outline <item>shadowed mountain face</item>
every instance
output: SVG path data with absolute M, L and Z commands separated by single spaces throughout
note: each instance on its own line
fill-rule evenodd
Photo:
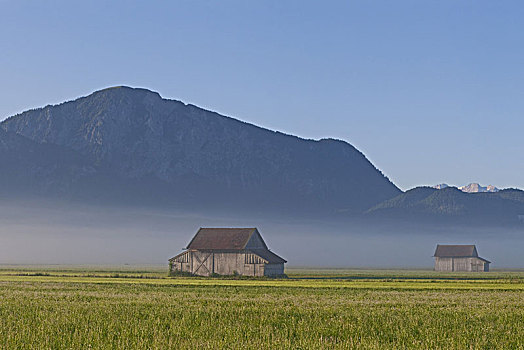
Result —
M 376 204 L 400 194 L 400 190 L 379 172 L 361 153 L 348 143 L 331 139 L 317 141 L 304 139 L 268 130 L 176 101 L 163 99 L 156 93 L 147 90 L 118 87 L 95 92 L 89 96 L 59 105 L 28 111 L 7 119 L 1 125 L 4 130 L 0 135 L 0 157 L 4 168 L 9 169 L 9 175 L 4 174 L 3 183 L 12 189 L 25 188 L 24 182 L 35 183 L 31 190 L 41 193 L 75 198 L 86 197 L 140 204 L 167 205 L 191 205 L 201 207 L 231 207 L 303 212 L 317 211 L 331 213 L 342 210 L 352 213 L 359 213 Z M 28 178 L 17 176 L 28 172 Z
M 62 193 L 69 191 L 78 184 L 92 176 L 96 171 L 90 162 L 86 161 L 76 152 L 60 146 L 49 144 L 41 144 L 30 140 L 17 134 L 0 129 L 0 162 L 1 166 L 0 177 L 0 193 L 7 195 L 24 196 L 34 194 L 44 194 L 49 192 Z

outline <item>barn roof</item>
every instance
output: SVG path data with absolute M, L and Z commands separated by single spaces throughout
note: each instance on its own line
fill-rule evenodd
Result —
M 477 257 L 478 259 L 483 261 L 487 263 L 491 263 L 492 262 L 488 260 L 480 257 Z
M 255 254 L 259 256 L 265 260 L 270 264 L 273 264 L 286 263 L 287 261 L 276 254 L 272 252 L 267 249 L 251 249 L 250 251 Z
M 188 245 L 186 249 L 207 250 L 237 250 L 244 249 L 246 245 L 252 236 L 257 230 L 256 228 L 200 228 Z
M 477 251 L 475 245 L 437 245 L 437 247 L 434 256 L 437 257 L 478 257 Z

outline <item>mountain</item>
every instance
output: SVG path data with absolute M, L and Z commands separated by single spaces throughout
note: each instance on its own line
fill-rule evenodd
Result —
M 499 225 L 520 225 L 519 219 L 524 215 L 524 191 L 516 189 L 506 189 L 498 192 L 466 193 L 454 187 L 448 187 L 440 190 L 429 187 L 417 187 L 373 207 L 366 212 L 367 216 L 376 219 L 392 219 L 416 222 L 445 223 L 476 225 L 492 224 Z
M 80 199 L 86 198 L 125 203 L 221 208 L 225 207 L 305 212 L 320 211 L 328 213 L 343 210 L 352 213 L 358 213 L 401 192 L 353 146 L 343 141 L 331 139 L 309 140 L 269 130 L 174 100 L 163 99 L 158 93 L 143 89 L 116 87 L 102 90 L 73 101 L 28 111 L 9 118 L 1 123 L 4 152 L 2 163 L 9 172 L 2 177 L 2 186 L 14 192 L 21 190 L 52 196 Z
M 457 188 L 463 192 L 469 193 L 490 192 L 497 192 L 501 190 L 496 187 L 491 185 L 484 187 L 477 183 L 471 183 L 468 185 L 459 187 Z M 433 186 L 431 187 L 439 190 L 450 187 L 448 184 L 443 183 Z
M 468 185 L 459 187 L 460 190 L 464 192 L 470 193 L 489 192 L 497 192 L 500 190 L 494 186 L 490 185 L 484 187 L 477 183 L 471 183 Z
M 57 192 L 66 191 L 76 182 L 81 182 L 83 178 L 89 178 L 95 170 L 92 165 L 73 151 L 57 145 L 37 143 L 19 135 L 0 129 L 0 163 L 2 167 L 0 174 L 0 193 L 5 195 L 9 194 L 24 195 L 35 193 L 44 193 L 50 190 Z
M 432 186 L 432 188 L 437 189 L 441 190 L 440 189 L 448 188 L 449 186 L 448 184 L 442 183 L 443 184 L 438 184 L 434 186 Z

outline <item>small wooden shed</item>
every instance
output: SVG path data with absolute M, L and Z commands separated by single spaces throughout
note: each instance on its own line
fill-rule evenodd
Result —
M 214 274 L 225 275 L 262 276 L 276 276 L 284 274 L 284 265 L 287 261 L 270 251 L 256 228 L 200 228 L 188 245 L 186 251 L 174 257 L 169 260 L 171 273 L 177 271 L 204 276 L 209 276 Z
M 434 255 L 435 261 L 435 271 L 449 271 L 456 272 L 460 271 L 473 272 L 489 272 L 489 265 L 491 262 L 478 256 L 478 253 L 475 245 L 437 245 L 437 247 Z

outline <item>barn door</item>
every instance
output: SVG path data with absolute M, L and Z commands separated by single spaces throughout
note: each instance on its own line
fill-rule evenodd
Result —
M 205 253 L 195 252 L 193 255 L 195 259 L 195 263 L 194 267 L 193 274 L 206 276 L 207 275 L 211 275 L 211 273 L 210 269 L 206 266 L 206 261 L 207 263 L 208 259 L 212 254 L 213 253 Z

